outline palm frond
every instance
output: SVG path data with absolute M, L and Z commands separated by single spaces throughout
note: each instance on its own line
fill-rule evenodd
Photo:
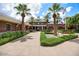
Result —
M 26 15 L 31 15 L 31 13 L 26 13 Z
M 22 11 L 22 8 L 19 6 L 15 6 L 17 7 L 13 7 L 18 11 Z
M 21 13 L 19 12 L 17 12 L 16 15 Z
M 63 7 L 59 7 L 56 11 L 56 12 L 60 11 L 64 9 Z
M 25 13 L 23 14 L 31 15 L 31 13 L 27 12 L 31 10 L 29 9 L 28 9 L 26 4 L 19 4 L 18 6 L 14 7 L 18 12 L 15 14 Z
M 53 11 L 53 9 L 51 8 L 48 9 L 49 11 Z
M 26 9 L 26 11 L 30 11 L 30 9 Z

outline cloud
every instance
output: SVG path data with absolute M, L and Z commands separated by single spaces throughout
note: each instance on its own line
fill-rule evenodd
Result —
M 64 22 L 64 20 L 62 20 L 66 17 L 66 13 L 67 13 L 71 11 L 72 9 L 72 7 L 70 6 L 66 8 L 66 12 L 65 11 L 64 15 L 62 11 L 59 12 L 61 19 L 62 17 L 61 22 L 65 23 Z
M 42 15 L 45 15 L 45 12 L 42 12 Z
M 64 12 L 64 15 L 62 11 L 59 12 L 61 18 L 63 18 L 67 15 L 65 14 L 69 12 L 72 10 L 72 7 L 70 6 L 66 8 L 66 12 Z
M 42 16 L 44 16 L 48 13 L 51 12 L 47 10 L 47 11 L 42 13 Z
M 60 16 L 62 19 L 61 21 L 64 23 L 64 20 L 63 20 L 66 16 L 67 13 L 71 11 L 73 7 L 71 6 L 70 6 L 66 8 L 66 12 L 64 14 L 61 12 L 59 12 Z
M 17 3 L 6 3 L 1 5 L 3 6 L 1 10 L 4 11 L 2 12 L 8 15 L 17 19 L 21 20 L 21 16 L 20 15 L 16 15 L 17 10 L 13 8 L 19 4 Z M 41 8 L 41 4 L 37 3 L 33 4 L 35 3 L 31 3 L 27 5 L 29 9 L 30 8 L 31 9 L 30 12 L 32 15 L 32 16 L 36 18 L 37 16 L 35 15 L 39 13 Z M 25 17 L 25 21 L 26 21 L 31 17 L 27 16 Z
M 38 14 L 40 12 L 41 8 L 42 7 L 40 3 L 32 3 L 28 5 L 28 8 L 32 9 L 30 11 L 30 12 L 35 18 L 37 13 Z
M 2 12 L 7 15 L 13 17 L 17 19 L 19 19 L 20 16 L 18 15 L 16 15 L 17 10 L 14 9 L 14 7 L 18 4 L 14 3 L 3 3 L 5 4 L 2 3 L 3 8 L 2 6 L 1 10 Z
M 63 14 L 62 12 L 59 12 L 61 18 L 65 17 L 66 13 Z
M 68 12 L 70 12 L 72 8 L 71 6 L 69 7 L 67 7 L 66 10 Z

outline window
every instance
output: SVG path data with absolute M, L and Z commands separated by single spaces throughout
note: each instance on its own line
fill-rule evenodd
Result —
M 11 30 L 11 25 L 10 24 L 6 24 L 6 30 L 9 31 Z

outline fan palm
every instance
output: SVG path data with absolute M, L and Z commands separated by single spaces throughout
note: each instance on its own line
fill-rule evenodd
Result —
M 34 21 L 34 17 L 32 16 L 31 16 L 31 21 L 32 25 Z
M 61 23 L 61 19 L 63 18 L 61 18 L 59 13 L 57 13 L 57 25 L 60 21 Z
M 51 13 L 47 13 L 44 18 L 45 21 L 47 25 L 47 29 L 48 29 L 48 25 L 49 19 L 48 21 L 49 17 L 49 14 Z
M 48 24 L 49 20 L 48 22 L 49 16 L 50 13 L 47 13 L 44 18 L 45 18 L 45 20 Z
M 56 21 L 57 17 L 57 13 L 64 8 L 59 6 L 61 5 L 59 4 L 55 3 L 52 5 L 53 6 L 49 8 L 49 11 L 53 12 L 53 15 L 52 16 L 54 20 L 54 35 L 58 36 L 57 35 L 57 19 Z
M 76 28 L 76 26 L 75 17 L 73 16 L 71 17 L 66 17 L 66 27 L 70 28 L 70 27 L 75 25 Z
M 76 30 L 78 30 L 79 28 L 79 14 L 77 14 L 73 17 L 75 18 L 74 21 L 76 26 Z
M 25 31 L 24 19 L 26 15 L 30 15 L 29 11 L 31 10 L 29 9 L 28 9 L 26 4 L 19 4 L 18 6 L 14 7 L 18 12 L 15 14 L 20 14 L 22 18 L 22 22 L 21 26 L 22 24 L 21 29 L 23 31 Z

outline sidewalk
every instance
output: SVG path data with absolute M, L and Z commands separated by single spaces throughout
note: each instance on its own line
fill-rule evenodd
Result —
M 50 47 L 46 47 L 40 46 L 40 32 L 33 32 L 25 36 L 14 41 L 8 43 L 2 46 L 0 46 L 0 55 L 7 56 L 79 56 L 79 38 L 69 41 L 63 43 L 56 46 Z
M 40 43 L 40 32 L 34 32 L 32 33 L 31 33 L 27 35 L 22 38 L 16 40 L 6 44 L 2 46 L 0 46 L 0 55 L 11 55 L 16 56 L 17 54 L 17 56 L 21 55 L 25 56 L 23 55 L 39 55 Z

